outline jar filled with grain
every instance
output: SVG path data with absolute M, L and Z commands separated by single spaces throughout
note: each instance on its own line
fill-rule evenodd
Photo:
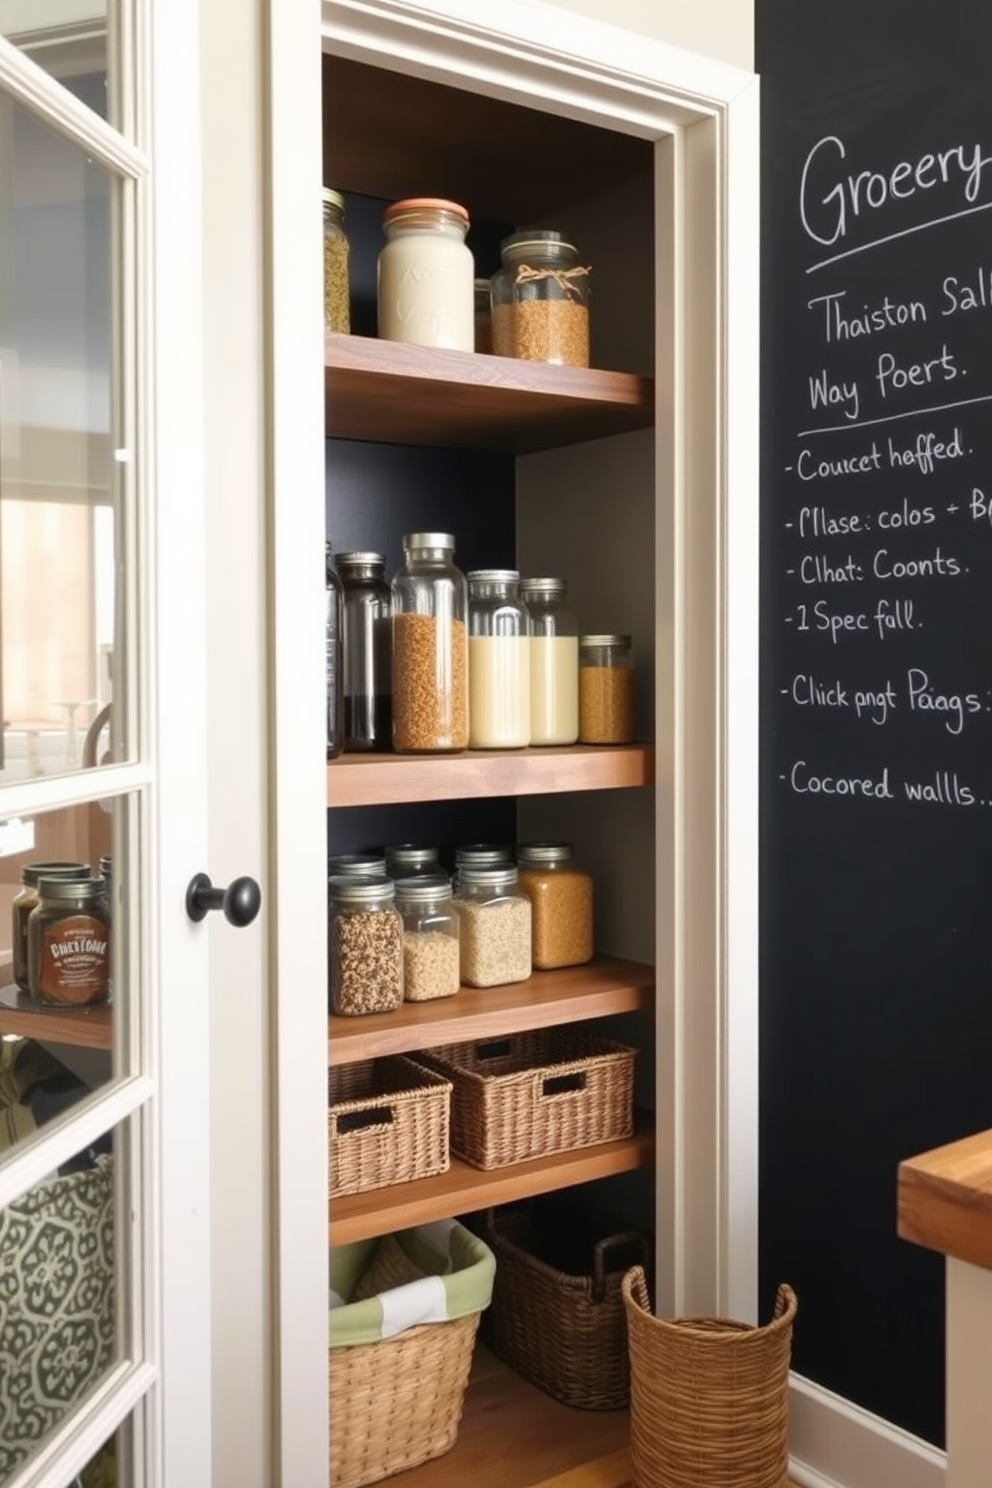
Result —
M 403 1002 L 403 941 L 402 922 L 395 906 L 395 888 L 391 879 L 335 876 L 328 880 L 329 908 L 329 970 L 331 1011 L 343 1015 L 358 1015 L 392 1011 Z
M 521 748 L 530 743 L 530 661 L 527 614 L 518 594 L 519 574 L 516 570 L 488 569 L 468 573 L 469 677 L 469 745 L 473 748 Z
M 589 267 L 581 265 L 576 247 L 556 231 L 526 230 L 509 235 L 501 244 L 501 267 L 492 277 L 492 347 L 496 355 L 569 366 L 589 366 Z
M 630 635 L 603 634 L 582 636 L 579 641 L 579 673 L 580 741 L 589 744 L 623 744 L 633 740 L 633 664 Z
M 444 874 L 439 845 L 433 844 L 404 843 L 387 845 L 385 849 L 385 862 L 387 875 L 395 880 L 423 876 L 438 876 Z
M 404 997 L 409 1002 L 429 1001 L 454 995 L 460 988 L 459 919 L 453 904 L 450 883 L 446 875 L 436 874 L 396 880 L 396 904 L 403 923 Z
M 512 865 L 481 868 L 460 867 L 453 902 L 459 914 L 461 943 L 461 980 L 468 985 L 481 988 L 526 981 L 532 973 L 531 930 L 532 916 L 530 899 L 519 889 L 517 867 Z
M 578 622 L 566 605 L 567 588 L 565 579 L 556 577 L 537 577 L 520 580 L 520 595 L 528 611 L 529 633 L 531 710 L 531 744 L 536 746 L 565 745 L 576 743 L 579 733 L 578 678 Z
M 466 209 L 458 203 L 438 198 L 409 198 L 391 204 L 384 213 L 383 228 L 387 241 L 379 255 L 377 273 L 378 334 L 382 339 L 473 352 L 475 339 L 474 310 L 474 258 L 465 241 L 470 222 Z
M 360 877 L 386 877 L 386 862 L 384 852 L 376 849 L 365 850 L 341 854 L 329 855 L 327 862 L 328 878 L 337 876 Z
M 480 868 L 513 866 L 515 862 L 513 848 L 506 844 L 491 844 L 479 843 L 456 846 L 454 857 L 454 871 L 452 877 L 452 892 L 457 894 L 460 872 L 462 868 Z
M 350 551 L 337 554 L 336 563 L 343 590 L 343 666 L 344 752 L 362 752 L 391 749 L 391 596 L 389 584 L 385 577 L 386 555 L 376 552 Z
M 467 590 L 464 574 L 453 564 L 454 537 L 447 533 L 423 532 L 404 536 L 404 563 L 392 580 L 393 636 L 393 746 L 401 753 L 447 752 L 464 750 L 468 744 L 468 705 Z
M 536 842 L 519 845 L 517 856 L 520 888 L 529 896 L 532 908 L 533 965 L 542 970 L 585 964 L 593 956 L 593 885 L 591 876 L 575 867 L 573 845 L 566 842 Z
M 11 902 L 12 919 L 11 932 L 11 970 L 16 985 L 26 994 L 29 990 L 28 953 L 28 926 L 29 916 L 39 903 L 39 884 L 42 876 L 72 880 L 88 879 L 91 875 L 90 865 L 74 861 L 36 862 L 24 864 L 20 872 L 20 889 Z
M 349 256 L 349 242 L 344 228 L 345 202 L 342 194 L 330 188 L 323 188 L 324 296 L 325 332 L 349 333 L 350 327 Z

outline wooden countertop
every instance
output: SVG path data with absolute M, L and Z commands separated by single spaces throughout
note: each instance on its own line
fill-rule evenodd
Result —
M 898 1171 L 898 1234 L 904 1239 L 992 1271 L 992 1130 L 988 1130 L 901 1162 Z

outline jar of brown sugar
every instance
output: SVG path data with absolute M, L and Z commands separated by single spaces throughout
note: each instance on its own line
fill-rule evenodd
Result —
M 492 350 L 497 355 L 561 365 L 589 367 L 589 268 L 580 264 L 577 248 L 556 231 L 528 230 L 512 234 L 501 242 L 501 268 L 492 276 Z
M 518 884 L 530 899 L 532 908 L 533 966 L 541 970 L 584 964 L 593 956 L 593 885 L 591 876 L 575 867 L 572 844 L 565 842 L 520 844 L 518 851 Z
M 12 901 L 12 971 L 16 985 L 24 992 L 29 992 L 28 951 L 28 926 L 29 916 L 39 903 L 38 885 L 41 876 L 58 877 L 78 880 L 90 878 L 90 865 L 72 861 L 27 863 L 22 867 L 20 876 L 22 888 Z
M 633 740 L 633 663 L 630 636 L 617 634 L 583 635 L 579 641 L 579 708 L 580 718 L 579 741 L 588 744 L 625 744 Z
M 41 1004 L 53 1006 L 76 1006 L 96 1004 L 108 1000 L 110 981 L 110 925 L 105 883 L 102 878 L 68 879 L 42 876 L 38 884 L 39 903 L 31 912 L 28 923 L 28 969 L 30 994 Z

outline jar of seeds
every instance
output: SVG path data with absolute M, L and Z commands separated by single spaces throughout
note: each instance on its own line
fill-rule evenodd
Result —
M 324 299 L 325 332 L 349 333 L 350 327 L 349 268 L 349 242 L 344 228 L 345 202 L 342 193 L 329 188 L 323 188 Z
M 456 847 L 454 858 L 454 871 L 452 877 L 452 892 L 457 894 L 459 875 L 462 868 L 513 866 L 515 861 L 513 850 L 508 844 L 468 844 Z
M 392 581 L 393 634 L 393 745 L 401 753 L 461 751 L 468 746 L 467 590 L 464 574 L 453 564 L 454 536 L 444 533 L 424 532 L 405 535 L 403 542 L 405 560 Z
M 605 634 L 581 636 L 579 643 L 579 680 L 580 742 L 590 744 L 623 744 L 633 740 L 633 664 L 630 635 Z
M 526 981 L 532 973 L 531 942 L 532 913 L 530 899 L 519 889 L 517 867 L 512 864 L 498 867 L 459 869 L 457 890 L 453 898 L 460 920 L 461 948 L 461 980 L 469 986 L 488 987 Z
M 404 998 L 412 1003 L 453 996 L 460 988 L 459 919 L 452 901 L 450 882 L 445 874 L 398 879 L 395 884 L 397 908 L 403 922 Z
M 328 880 L 329 906 L 329 966 L 331 1011 L 344 1016 L 392 1011 L 403 1002 L 403 943 L 402 922 L 395 906 L 395 887 L 391 879 L 336 876 Z
M 572 844 L 565 842 L 520 844 L 517 855 L 520 887 L 530 898 L 532 910 L 533 965 L 542 970 L 585 964 L 593 956 L 593 886 L 591 876 L 575 867 Z
M 441 862 L 439 845 L 405 843 L 388 845 L 385 849 L 385 862 L 387 875 L 395 880 L 429 875 L 434 876 L 443 875 L 448 881 Z
M 580 264 L 576 247 L 556 231 L 528 230 L 512 234 L 501 242 L 501 268 L 492 276 L 492 349 L 496 355 L 569 366 L 589 366 L 589 267 Z

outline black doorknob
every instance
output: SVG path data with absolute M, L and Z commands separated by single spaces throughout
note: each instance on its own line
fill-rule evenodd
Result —
M 257 916 L 261 903 L 261 891 L 257 882 L 251 877 L 238 877 L 225 889 L 215 888 L 208 875 L 199 872 L 189 883 L 186 895 L 186 908 L 188 916 L 194 922 L 202 921 L 208 912 L 221 909 L 229 923 L 240 928 L 249 925 Z

